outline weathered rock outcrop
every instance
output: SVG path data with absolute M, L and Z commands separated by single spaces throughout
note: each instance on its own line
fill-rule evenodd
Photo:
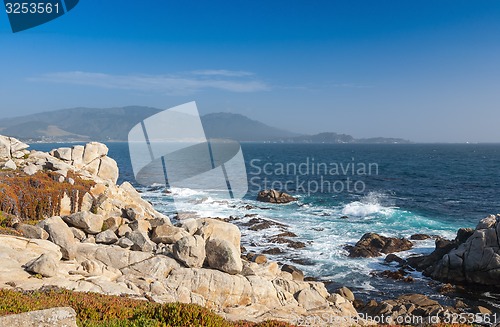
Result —
M 418 323 L 425 324 L 433 324 L 446 321 L 449 316 L 459 312 L 454 308 L 440 305 L 437 301 L 430 299 L 426 296 L 421 294 L 407 294 L 401 296 L 396 299 L 377 302 L 373 300 L 365 304 L 358 305 L 358 309 L 365 315 L 369 317 L 382 317 L 380 321 L 388 325 L 398 324 L 409 322 L 410 325 Z
M 4 164 L 13 158 L 12 162 L 15 163 L 15 160 L 22 158 L 30 153 L 26 149 L 30 147 L 26 144 L 14 138 L 0 135 L 0 167 L 2 163 Z
M 27 290 L 38 289 L 47 285 L 53 285 L 77 291 L 90 291 L 116 295 L 127 294 L 141 298 L 145 295 L 159 302 L 178 302 L 193 303 L 208 307 L 230 319 L 248 319 L 258 321 L 268 319 L 295 320 L 312 315 L 328 314 L 332 316 L 353 316 L 357 314 L 351 302 L 342 297 L 329 294 L 324 285 L 319 282 L 307 282 L 294 280 L 291 273 L 280 271 L 276 263 L 270 262 L 259 264 L 252 262 L 243 262 L 250 267 L 243 270 L 241 274 L 230 274 L 216 269 L 198 268 L 184 268 L 184 264 L 177 261 L 169 250 L 162 254 L 156 254 L 152 252 L 133 251 L 113 245 L 78 243 L 75 260 L 57 262 L 57 273 L 44 273 L 39 269 L 32 269 L 33 262 L 41 262 L 40 258 L 61 256 L 60 248 L 48 241 L 0 235 L 0 257 L 8 263 L 0 268 L 0 287 L 7 288 L 14 287 Z M 45 278 L 31 278 L 30 273 L 41 274 Z M 198 242 L 204 243 L 202 236 L 194 235 Z M 54 262 L 42 265 L 43 269 L 52 267 Z M 351 324 L 346 320 L 346 326 Z
M 404 238 L 394 238 L 382 236 L 378 234 L 374 233 L 365 233 L 362 237 L 353 247 L 351 246 L 345 248 L 349 251 L 349 257 L 377 257 L 383 254 L 381 253 L 387 254 L 395 252 L 405 251 L 410 249 L 414 246 L 412 242 Z
M 63 307 L 61 308 L 54 308 L 29 312 L 18 314 L 0 317 L 0 326 L 32 327 L 34 326 L 41 327 L 77 327 L 76 314 L 75 309 L 68 307 Z
M 257 197 L 257 201 L 273 203 L 279 204 L 283 204 L 295 201 L 298 199 L 284 192 L 280 192 L 272 189 L 270 190 L 264 190 L 259 192 Z
M 456 283 L 463 283 L 484 285 L 500 287 L 500 215 L 492 215 L 481 220 L 472 234 L 462 243 L 453 248 L 439 260 L 432 270 L 428 272 L 431 277 L 435 279 Z

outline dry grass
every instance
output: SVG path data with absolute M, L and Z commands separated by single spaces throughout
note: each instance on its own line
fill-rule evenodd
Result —
M 75 212 L 80 210 L 84 196 L 94 184 L 95 182 L 84 180 L 72 173 L 68 173 L 68 178 L 72 178 L 75 182 L 73 186 L 66 180 L 62 182 L 57 181 L 61 175 L 50 171 L 41 171 L 32 176 L 29 176 L 19 171 L 2 171 L 0 174 L 0 211 L 4 213 L 0 217 L 0 226 L 4 227 L 11 227 L 12 223 L 18 221 L 22 221 L 26 223 L 34 223 L 40 220 L 56 215 L 60 215 L 61 205 L 61 200 L 65 194 L 71 199 L 71 211 Z

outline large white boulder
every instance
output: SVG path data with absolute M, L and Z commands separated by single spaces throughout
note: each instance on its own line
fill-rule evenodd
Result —
M 242 262 L 240 256 L 240 250 L 236 248 L 233 244 L 226 240 L 220 239 L 211 239 L 206 242 L 206 250 L 207 260 L 209 267 L 223 271 L 230 274 L 237 274 L 241 273 L 243 267 Z
M 83 156 L 83 162 L 84 164 L 88 164 L 95 160 L 96 159 L 103 157 L 107 155 L 109 150 L 107 146 L 104 144 L 97 142 L 92 142 L 85 145 Z
M 97 234 L 101 232 L 103 226 L 104 220 L 103 216 L 86 211 L 81 211 L 68 216 L 64 216 L 63 219 L 68 225 L 81 229 L 87 233 L 92 234 Z
M 39 226 L 43 228 L 49 235 L 49 240 L 54 243 L 58 245 L 61 249 L 63 259 L 70 260 L 74 259 L 76 255 L 76 242 L 72 231 L 64 222 L 59 216 L 54 216 L 43 221 L 39 223 Z
M 11 158 L 11 151 L 10 138 L 5 136 L 0 135 L 0 159 L 5 160 L 7 160 Z
M 109 157 L 104 157 L 100 159 L 99 169 L 98 167 L 98 169 L 97 176 L 105 181 L 109 181 L 113 183 L 114 185 L 117 181 L 119 176 L 119 170 L 116 161 Z
M 184 237 L 175 243 L 173 249 L 173 254 L 175 258 L 184 264 L 188 267 L 193 268 L 198 268 L 202 267 L 204 261 L 206 256 L 205 246 L 205 242 L 201 236 L 196 235 L 194 236 L 189 235 Z

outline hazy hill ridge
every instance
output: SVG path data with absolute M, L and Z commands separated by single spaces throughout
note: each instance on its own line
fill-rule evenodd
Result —
M 138 106 L 129 106 L 120 108 L 97 109 L 93 108 L 79 108 L 65 109 L 34 114 L 15 118 L 0 119 L 0 133 L 11 136 L 30 142 L 42 141 L 47 142 L 86 141 L 126 141 L 130 129 L 141 121 L 161 111 L 155 108 Z M 201 117 L 207 138 L 227 138 L 240 141 L 259 142 L 304 143 L 409 143 L 405 140 L 388 138 L 356 139 L 349 135 L 333 133 L 322 133 L 314 135 L 302 135 L 285 130 L 269 126 L 261 122 L 249 118 L 240 114 L 228 113 L 210 113 Z

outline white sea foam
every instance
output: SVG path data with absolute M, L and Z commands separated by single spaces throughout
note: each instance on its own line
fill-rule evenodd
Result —
M 388 208 L 383 208 L 380 204 L 376 203 L 364 203 L 359 201 L 355 201 L 348 204 L 342 209 L 342 214 L 348 216 L 360 217 L 372 215 L 378 213 L 384 213 L 388 211 Z
M 369 194 L 359 200 L 348 203 L 342 210 L 342 214 L 347 216 L 360 217 L 368 216 L 376 214 L 390 215 L 393 211 L 394 207 L 390 206 L 386 206 L 384 202 L 389 202 L 387 196 L 383 194 L 375 192 L 370 192 Z
M 173 196 L 186 197 L 203 196 L 208 194 L 207 193 L 200 191 L 187 188 L 171 188 L 170 190 Z

